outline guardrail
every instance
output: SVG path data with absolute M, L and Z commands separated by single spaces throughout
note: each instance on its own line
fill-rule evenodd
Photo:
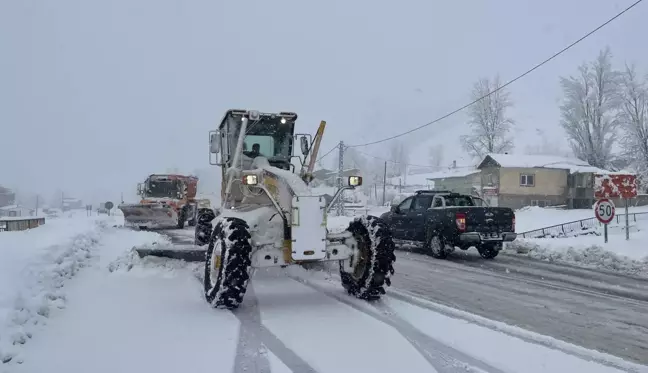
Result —
M 518 236 L 524 238 L 536 238 L 559 237 L 565 237 L 574 232 L 582 232 L 582 234 L 587 234 L 594 228 L 603 225 L 594 217 L 591 218 L 578 220 L 555 225 L 519 233 Z M 641 212 L 628 214 L 629 221 L 636 222 L 639 220 L 648 220 L 648 212 Z M 616 214 L 610 225 L 625 224 L 625 214 Z
M 45 224 L 45 217 L 27 217 L 23 218 L 9 217 L 0 217 L 0 232 L 11 231 L 18 231 L 30 229 L 38 227 Z

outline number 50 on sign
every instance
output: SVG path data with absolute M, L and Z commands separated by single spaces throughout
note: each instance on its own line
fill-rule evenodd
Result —
M 609 224 L 613 219 L 615 215 L 615 207 L 614 203 L 610 200 L 606 198 L 597 201 L 594 207 L 596 217 L 601 223 L 605 224 Z
M 607 243 L 608 241 L 608 225 L 613 219 L 615 215 L 615 206 L 613 202 L 606 198 L 604 198 L 597 201 L 594 207 L 595 216 L 604 226 L 604 242 Z

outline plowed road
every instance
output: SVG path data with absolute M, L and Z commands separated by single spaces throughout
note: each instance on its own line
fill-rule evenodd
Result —
M 424 299 L 491 319 L 513 325 L 577 345 L 607 353 L 642 364 L 648 364 L 648 279 L 636 278 L 614 273 L 587 269 L 561 264 L 544 262 L 520 256 L 501 254 L 493 260 L 484 260 L 474 250 L 454 252 L 445 261 L 406 251 L 397 251 L 392 289 L 405 291 Z M 192 239 L 188 234 L 179 235 L 175 232 L 166 232 L 176 244 L 191 245 Z
M 614 355 L 643 364 L 648 364 L 648 280 L 552 263 L 547 263 L 518 256 L 501 254 L 493 260 L 484 260 L 471 250 L 452 254 L 445 260 L 440 260 L 424 255 L 401 251 L 397 252 L 396 272 L 392 287 L 407 291 L 425 299 L 556 338 L 567 342 Z

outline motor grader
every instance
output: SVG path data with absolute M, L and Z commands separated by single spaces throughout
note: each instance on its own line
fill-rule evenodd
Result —
M 322 121 L 314 138 L 309 135 L 295 135 L 296 114 L 291 112 L 266 113 L 250 110 L 228 110 L 224 116 L 217 130 L 210 132 L 210 164 L 221 166 L 222 171 L 221 208 L 217 210 L 203 209 L 199 211 L 195 237 L 197 246 L 207 246 L 204 273 L 204 296 L 213 307 L 233 309 L 240 306 L 253 268 L 298 265 L 306 266 L 316 262 L 338 261 L 342 284 L 348 293 L 362 299 L 375 300 L 385 293 L 384 286 L 391 286 L 390 277 L 393 273 L 394 245 L 390 231 L 383 221 L 374 216 L 356 217 L 343 232 L 330 232 L 327 227 L 327 212 L 337 201 L 344 190 L 352 189 L 363 184 L 360 176 L 349 176 L 328 204 L 323 196 L 314 193 L 309 185 L 326 122 Z M 303 158 L 294 155 L 294 146 L 298 137 Z

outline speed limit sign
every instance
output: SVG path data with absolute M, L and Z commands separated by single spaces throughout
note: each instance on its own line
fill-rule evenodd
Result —
M 609 224 L 613 219 L 615 215 L 615 206 L 613 202 L 606 198 L 604 198 L 597 201 L 594 207 L 595 216 L 601 223 L 605 224 Z

